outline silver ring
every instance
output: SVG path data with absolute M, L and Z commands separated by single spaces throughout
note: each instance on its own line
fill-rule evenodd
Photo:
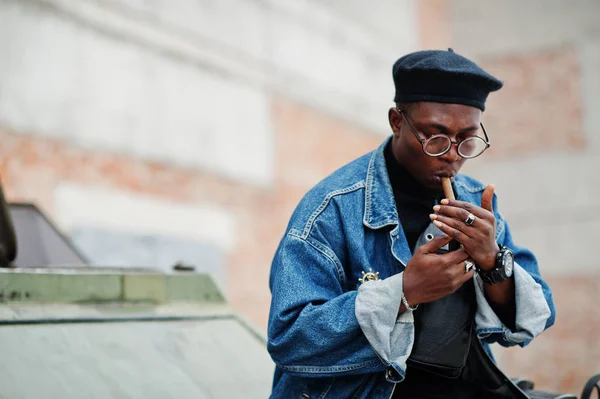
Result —
M 474 263 L 468 260 L 466 260 L 464 261 L 465 265 L 465 274 L 469 273 L 474 267 L 475 265 Z
M 476 218 L 473 214 L 469 213 L 465 221 L 464 222 L 467 226 L 471 226 L 474 222 Z

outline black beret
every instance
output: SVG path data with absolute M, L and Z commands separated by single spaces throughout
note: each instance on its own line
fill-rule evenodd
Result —
M 430 50 L 411 53 L 402 57 L 395 62 L 393 68 L 393 77 L 396 91 L 395 102 L 417 102 L 421 101 L 463 104 L 476 107 L 485 111 L 485 102 L 489 93 L 498 90 L 503 86 L 502 82 L 486 72 L 475 63 L 449 49 L 448 51 Z

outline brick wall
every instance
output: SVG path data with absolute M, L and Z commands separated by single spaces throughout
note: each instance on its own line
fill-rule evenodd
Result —
M 230 278 L 231 284 L 228 291 L 233 302 L 241 311 L 266 330 L 266 324 L 270 295 L 268 291 L 268 275 L 271 261 L 277 245 L 283 234 L 293 210 L 306 191 L 320 180 L 344 164 L 373 149 L 382 141 L 383 137 L 354 127 L 346 122 L 325 115 L 312 108 L 300 105 L 280 97 L 275 97 L 272 102 L 272 107 L 275 136 L 275 184 L 263 198 L 262 202 L 253 204 L 244 209 L 244 223 L 240 223 L 241 233 L 240 247 L 232 256 L 230 263 Z
M 582 130 L 582 108 L 580 71 L 578 55 L 574 48 L 563 47 L 555 49 L 538 51 L 525 54 L 513 54 L 505 56 L 487 57 L 482 63 L 482 67 L 505 82 L 505 86 L 499 91 L 490 95 L 484 116 L 484 123 L 492 135 L 493 144 L 488 154 L 499 157 L 508 158 L 531 156 L 550 151 L 579 150 L 585 146 L 585 139 Z
M 235 216 L 237 229 L 235 246 L 228 256 L 226 275 L 226 292 L 235 307 L 261 329 L 266 331 L 270 294 L 268 290 L 268 275 L 273 254 L 296 204 L 310 187 L 337 168 L 374 148 L 383 140 L 383 136 L 361 130 L 344 121 L 325 115 L 307 106 L 303 106 L 280 97 L 272 99 L 272 115 L 275 133 L 275 177 L 273 186 L 262 188 L 231 181 L 217 175 L 158 163 L 150 163 L 124 156 L 86 149 L 57 140 L 42 139 L 0 128 L 0 139 L 3 144 L 0 148 L 0 172 L 8 201 L 33 201 L 56 219 L 61 220 L 55 211 L 55 191 L 60 183 L 67 182 L 93 186 L 97 185 L 183 204 L 214 204 L 228 210 Z
M 511 377 L 527 378 L 535 382 L 538 388 L 559 392 L 568 392 L 579 394 L 588 378 L 600 371 L 600 346 L 598 340 L 600 329 L 600 313 L 597 306 L 600 301 L 600 279 L 596 276 L 576 276 L 546 277 L 547 281 L 553 290 L 557 312 L 557 320 L 555 325 L 535 339 L 530 345 L 524 348 L 517 347 L 494 351 L 501 366 Z

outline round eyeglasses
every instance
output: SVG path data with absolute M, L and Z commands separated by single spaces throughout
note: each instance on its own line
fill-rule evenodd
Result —
M 486 131 L 482 123 L 480 123 L 485 139 L 479 136 L 472 136 L 460 141 L 452 141 L 449 136 L 442 134 L 437 134 L 425 139 L 421 138 L 410 122 L 406 112 L 402 110 L 397 109 L 405 118 L 410 129 L 422 146 L 424 153 L 429 156 L 436 157 L 441 156 L 448 152 L 452 145 L 457 145 L 457 153 L 463 158 L 469 159 L 477 157 L 490 147 L 490 142 Z

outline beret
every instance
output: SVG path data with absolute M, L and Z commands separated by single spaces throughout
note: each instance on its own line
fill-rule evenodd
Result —
M 437 50 L 420 51 L 408 54 L 398 59 L 393 66 L 393 78 L 395 86 L 395 102 L 418 102 L 423 101 L 462 104 L 476 107 L 485 111 L 485 102 L 489 93 L 498 90 L 504 86 L 502 82 L 485 71 L 472 61 L 456 53 L 451 48 L 447 51 Z

